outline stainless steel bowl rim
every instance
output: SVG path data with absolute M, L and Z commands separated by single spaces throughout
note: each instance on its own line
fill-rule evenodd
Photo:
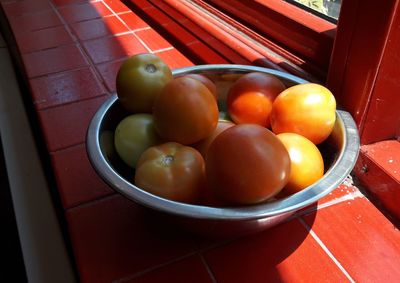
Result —
M 358 130 L 352 117 L 348 112 L 336 109 L 336 117 L 344 132 L 344 143 L 335 163 L 318 182 L 303 190 L 286 198 L 269 202 L 249 206 L 233 207 L 213 207 L 187 204 L 173 201 L 159 197 L 142 190 L 123 178 L 111 167 L 102 153 L 98 137 L 104 116 L 117 99 L 117 95 L 113 95 L 101 105 L 92 119 L 88 128 L 86 141 L 88 157 L 92 165 L 101 178 L 115 190 L 129 199 L 147 207 L 170 214 L 186 217 L 200 219 L 234 221 L 261 219 L 295 211 L 314 203 L 340 185 L 351 172 L 357 160 L 360 145 Z M 223 72 L 242 72 L 259 71 L 273 74 L 297 83 L 305 83 L 305 80 L 283 72 L 254 66 L 218 64 L 219 65 L 202 65 L 191 67 L 180 68 L 173 71 L 174 76 L 192 72 L 200 73 L 219 70 Z

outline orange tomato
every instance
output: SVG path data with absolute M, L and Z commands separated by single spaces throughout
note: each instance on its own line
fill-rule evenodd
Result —
M 154 104 L 153 112 L 155 127 L 157 132 L 164 140 L 176 142 L 188 145 L 195 143 L 209 136 L 217 126 L 219 113 L 217 103 L 214 97 L 205 85 L 198 80 L 187 77 L 179 77 L 174 79 L 166 85 L 160 94 L 156 98 Z
M 148 148 L 141 156 L 137 163 L 134 180 L 135 185 L 144 190 L 161 197 L 180 202 L 193 203 L 197 202 L 200 196 L 205 183 L 205 177 L 204 160 L 199 152 L 194 148 L 171 142 Z
M 285 85 L 276 77 L 269 74 L 257 72 L 253 72 L 242 76 L 230 87 L 227 97 L 227 105 L 229 114 L 233 121 L 238 124 L 247 123 L 252 123 L 267 127 L 269 127 L 270 123 L 269 117 L 272 109 L 272 104 L 278 94 L 285 89 Z
M 293 133 L 282 133 L 277 135 L 278 139 L 283 143 L 289 154 L 291 162 L 291 171 L 289 180 L 282 192 L 285 194 L 292 194 L 300 191 L 318 181 L 324 175 L 324 162 L 321 154 L 316 145 L 306 138 L 300 135 Z
M 272 107 L 271 118 L 271 126 L 274 133 L 278 134 L 288 132 L 297 133 L 309 139 L 315 144 L 320 144 L 329 136 L 333 129 L 336 117 L 336 102 L 334 96 L 328 89 L 321 85 L 312 83 L 306 83 L 293 86 L 283 91 L 275 100 Z
M 264 201 L 277 194 L 286 184 L 288 180 L 290 171 L 290 160 L 288 152 L 278 138 L 268 129 L 259 125 L 251 124 L 240 124 L 229 128 L 217 136 L 211 144 L 208 150 L 206 158 L 206 172 L 207 182 L 216 197 L 227 203 L 235 205 L 244 205 L 258 203 Z

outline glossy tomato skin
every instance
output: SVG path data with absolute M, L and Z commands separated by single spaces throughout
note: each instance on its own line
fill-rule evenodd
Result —
M 251 124 L 240 124 L 230 128 L 218 135 L 209 147 L 206 158 L 206 174 L 208 184 L 214 192 L 217 197 L 226 202 L 235 205 L 245 205 L 257 203 L 264 201 L 279 193 L 286 184 L 288 180 L 290 172 L 290 160 L 288 152 L 276 136 L 269 130 L 259 125 Z
M 114 136 L 114 142 L 115 150 L 123 161 L 130 167 L 135 168 L 137 162 L 141 154 L 149 147 L 160 143 L 161 140 L 155 130 L 153 115 L 144 113 L 142 114 L 133 114 L 126 117 L 120 121 L 116 128 Z
M 218 96 L 218 95 L 216 86 L 212 80 L 205 76 L 200 74 L 187 74 L 186 77 L 189 77 L 198 80 L 204 84 L 210 91 L 217 100 Z
M 296 133 L 302 135 L 310 140 L 315 144 L 320 144 L 329 136 L 333 129 L 336 118 L 336 102 L 334 96 L 328 89 L 321 85 L 312 83 L 306 83 L 293 86 L 282 92 L 274 101 L 271 116 L 271 124 L 273 132 L 277 134 L 288 132 Z
M 134 182 L 136 186 L 153 194 L 171 200 L 188 203 L 196 203 L 200 196 L 205 183 L 205 169 L 204 160 L 198 151 L 191 147 L 172 142 L 168 142 L 157 146 L 151 147 L 144 152 L 137 163 Z
M 155 96 L 159 93 L 166 83 L 172 80 L 173 76 L 171 71 L 167 64 L 156 55 L 147 53 L 132 56 L 123 62 L 117 74 L 116 83 L 117 94 L 121 104 L 124 108 L 132 113 L 151 113 Z
M 323 177 L 324 171 L 324 160 L 319 150 L 316 145 L 306 138 L 300 135 L 293 133 L 282 133 L 277 135 L 280 140 L 288 151 L 291 161 L 291 171 L 289 180 L 282 192 L 286 195 L 293 194 L 302 190 L 316 182 Z
M 181 143 L 187 145 L 197 142 L 205 138 L 213 132 L 217 125 L 219 113 L 217 103 L 214 97 L 205 85 L 197 80 L 187 77 L 178 77 L 169 82 L 155 100 L 153 112 L 156 130 L 163 139 L 167 141 L 171 141 Z
M 210 145 L 217 136 L 224 131 L 229 128 L 235 125 L 233 122 L 226 120 L 219 120 L 215 129 L 209 136 L 195 144 L 192 146 L 195 148 L 202 154 L 203 158 L 205 158 L 207 152 Z
M 272 103 L 278 95 L 281 92 L 287 87 L 276 77 L 270 74 L 257 72 L 253 72 L 244 75 L 233 84 L 229 90 L 227 98 L 227 105 L 229 114 L 233 121 L 238 124 L 247 123 L 254 123 L 266 127 L 270 127 L 270 121 L 269 117 L 272 109 Z

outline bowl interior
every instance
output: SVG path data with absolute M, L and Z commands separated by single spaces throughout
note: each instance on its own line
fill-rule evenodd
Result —
M 336 188 L 347 176 L 353 168 L 358 154 L 359 141 L 357 129 L 351 116 L 346 111 L 337 111 L 335 127 L 329 138 L 323 143 L 319 147 L 324 158 L 326 172 L 321 180 L 302 191 L 283 199 L 271 201 L 251 206 L 237 207 L 227 207 L 223 208 L 184 204 L 164 199 L 145 192 L 131 183 L 135 172 L 123 163 L 115 152 L 110 151 L 110 138 L 118 123 L 129 114 L 121 107 L 116 96 L 113 96 L 103 104 L 93 118 L 88 130 L 87 139 L 88 156 L 96 172 L 114 189 L 132 200 L 156 210 L 187 217 L 220 220 L 244 220 L 264 218 L 295 211 L 316 201 Z M 179 76 L 190 73 L 204 74 L 214 81 L 219 92 L 219 99 L 218 104 L 221 112 L 226 110 L 225 101 L 227 91 L 232 83 L 245 73 L 259 71 L 272 74 L 280 78 L 287 87 L 297 84 L 307 82 L 302 79 L 278 71 L 251 66 L 231 65 L 205 65 L 178 69 L 174 71 L 174 76 Z

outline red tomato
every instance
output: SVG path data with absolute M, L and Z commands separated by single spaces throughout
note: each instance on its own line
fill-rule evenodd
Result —
M 310 83 L 294 85 L 282 92 L 274 101 L 271 116 L 271 126 L 274 133 L 278 134 L 288 132 L 297 133 L 309 139 L 315 144 L 320 144 L 329 136 L 333 129 L 336 117 L 336 102 L 332 93 L 322 85 Z
M 154 105 L 153 113 L 156 130 L 161 137 L 167 141 L 172 141 L 188 145 L 199 141 L 207 137 L 213 132 L 217 125 L 219 113 L 217 103 L 214 97 L 205 85 L 199 81 L 188 77 L 179 77 L 168 83 L 160 94 L 156 97 Z
M 306 138 L 300 135 L 293 133 L 284 133 L 276 135 L 283 144 L 289 153 L 291 161 L 291 171 L 289 180 L 282 192 L 288 195 L 298 192 L 318 181 L 324 175 L 324 162 L 321 154 L 316 145 Z
M 195 144 L 192 146 L 195 148 L 202 154 L 203 158 L 205 158 L 207 152 L 210 145 L 217 136 L 225 130 L 235 125 L 233 122 L 225 120 L 219 120 L 216 128 L 211 135 L 210 135 L 206 138 Z
M 244 205 L 258 203 L 264 201 L 277 194 L 286 184 L 288 180 L 290 172 L 290 160 L 288 152 L 276 136 L 269 130 L 264 127 L 253 124 L 241 124 L 232 127 L 219 134 L 211 144 L 207 153 L 206 162 L 206 171 L 207 181 L 210 187 L 218 198 L 232 204 Z
M 184 76 L 189 77 L 198 80 L 204 84 L 210 91 L 217 100 L 218 97 L 217 90 L 216 86 L 213 81 L 206 77 L 206 76 L 199 74 L 189 74 Z
M 284 90 L 285 86 L 276 76 L 264 73 L 255 72 L 244 75 L 233 84 L 228 92 L 227 101 L 228 112 L 233 121 L 238 124 L 249 123 L 258 124 L 262 126 L 269 127 L 270 123 L 269 117 L 271 112 L 273 102 L 278 94 Z
M 180 202 L 193 203 L 197 201 L 205 184 L 205 177 L 204 160 L 199 152 L 194 148 L 171 142 L 148 148 L 141 156 L 136 166 L 135 179 L 135 185 L 151 193 L 161 197 Z

